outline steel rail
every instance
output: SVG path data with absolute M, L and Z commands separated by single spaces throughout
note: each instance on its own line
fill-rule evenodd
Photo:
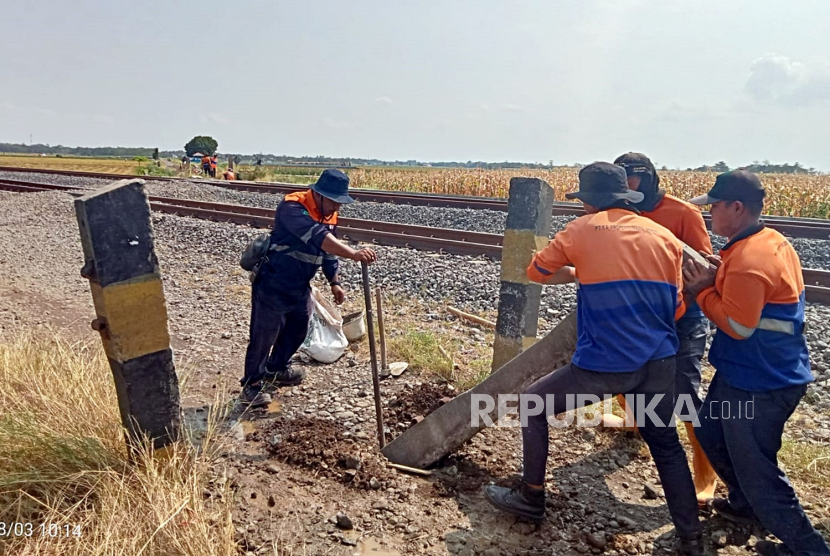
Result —
M 396 247 L 402 247 L 467 256 L 485 256 L 497 260 L 501 260 L 502 236 L 495 234 L 347 218 L 339 218 L 338 229 L 340 236 L 347 240 Z M 216 221 L 221 221 L 261 228 L 271 228 L 273 221 L 273 209 L 172 198 L 153 196 L 149 198 L 151 208 L 159 212 Z M 803 279 L 805 284 L 807 300 L 830 305 L 830 271 L 814 269 L 803 269 Z M 0 189 L 24 192 L 52 190 L 65 191 L 76 196 L 82 195 L 83 188 L 53 184 L 39 184 L 0 179 Z

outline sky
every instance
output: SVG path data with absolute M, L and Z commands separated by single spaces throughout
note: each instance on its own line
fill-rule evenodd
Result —
M 756 161 L 789 162 L 830 171 L 830 32 L 830 2 L 823 0 L 425 0 L 418 1 L 146 0 L 131 3 L 108 0 L 4 0 L 0 53 L 0 142 L 61 144 L 69 146 L 134 146 L 179 149 L 195 134 L 216 137 L 220 152 L 434 161 L 503 160 L 565 164 L 612 159 L 626 151 L 646 152 L 658 166 L 685 168 L 724 160 L 731 167 Z

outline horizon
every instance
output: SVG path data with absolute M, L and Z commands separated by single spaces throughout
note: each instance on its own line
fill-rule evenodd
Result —
M 97 0 L 41 6 L 12 0 L 4 13 L 13 24 L 0 37 L 2 75 L 10 85 L 0 92 L 0 128 L 5 138 L 16 143 L 80 144 L 139 144 L 177 151 L 193 135 L 213 135 L 226 153 L 335 153 L 342 158 L 447 162 L 479 160 L 570 164 L 578 160 L 610 160 L 627 151 L 644 152 L 660 166 L 683 168 L 723 161 L 731 167 L 753 160 L 779 160 L 830 171 L 830 153 L 823 147 L 830 122 L 830 40 L 823 23 L 830 19 L 830 3 L 819 0 L 752 2 L 748 0 L 585 0 L 581 2 L 508 4 L 491 0 L 438 0 L 427 6 L 359 0 L 344 5 L 318 0 L 301 3 L 239 1 L 230 12 L 220 0 L 186 0 L 174 9 L 160 0 L 150 0 L 127 17 L 120 6 Z

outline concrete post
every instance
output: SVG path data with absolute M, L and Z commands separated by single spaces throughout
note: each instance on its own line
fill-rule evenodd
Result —
M 526 276 L 526 269 L 535 253 L 545 247 L 549 241 L 553 196 L 553 190 L 545 181 L 535 178 L 512 178 L 510 182 L 507 214 L 501 261 L 501 279 L 498 310 L 491 371 L 497 370 L 536 341 L 541 291 L 541 285 L 530 282 Z
M 128 446 L 146 435 L 151 439 L 155 448 L 162 448 L 178 438 L 181 430 L 181 414 L 178 381 L 175 371 L 167 324 L 166 306 L 157 258 L 154 252 L 154 238 L 150 217 L 150 208 L 143 180 L 123 180 L 76 199 L 75 206 L 85 261 L 81 274 L 89 280 L 96 316 L 91 326 L 100 333 L 114 378 L 122 422 L 127 434 Z
M 450 453 L 487 426 L 488 419 L 494 424 L 503 416 L 517 409 L 518 403 L 515 395 L 524 392 L 533 382 L 571 361 L 576 345 L 576 313 L 571 313 L 540 341 L 531 346 L 476 386 L 453 399 L 404 432 L 381 450 L 391 462 L 417 468 L 426 468 Z M 514 395 L 511 402 L 508 395 Z M 507 407 L 509 401 L 512 407 Z

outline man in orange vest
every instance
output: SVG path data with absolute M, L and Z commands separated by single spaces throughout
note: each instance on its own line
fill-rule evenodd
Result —
M 693 205 L 666 193 L 659 187 L 660 179 L 653 164 L 648 157 L 640 153 L 629 152 L 617 158 L 614 163 L 626 169 L 628 188 L 644 194 L 644 200 L 633 205 L 643 216 L 665 227 L 679 239 L 697 251 L 712 255 L 711 241 L 700 210 Z M 708 325 L 699 306 L 693 300 L 687 307 L 684 316 L 676 322 L 679 346 L 676 357 L 675 386 L 675 396 L 685 396 L 693 405 L 696 414 L 703 405 L 699 395 L 701 379 L 701 362 L 705 351 Z M 696 438 L 694 424 L 690 421 L 684 421 L 685 426 L 693 454 L 694 479 L 698 502 L 702 506 L 714 497 L 717 476 Z M 620 418 L 610 414 L 603 417 L 603 424 L 607 426 L 624 426 Z M 617 398 L 631 420 L 631 412 L 620 394 Z
M 311 281 L 321 267 L 337 304 L 344 303 L 345 294 L 340 281 L 338 257 L 371 264 L 378 260 L 375 252 L 368 248 L 355 250 L 335 238 L 339 205 L 354 202 L 348 194 L 349 177 L 340 171 L 327 168 L 309 190 L 288 194 L 278 205 L 267 255 L 253 283 L 250 339 L 246 354 L 242 396 L 244 401 L 255 407 L 269 405 L 271 396 L 263 391 L 263 382 L 285 387 L 298 384 L 304 379 L 304 371 L 290 367 L 291 358 L 303 342 L 307 334 L 311 312 Z
M 223 176 L 226 181 L 233 181 L 236 179 L 234 171 L 229 167 L 224 173 Z
M 686 263 L 687 294 L 696 301 L 706 316 L 718 326 L 709 354 L 709 360 L 716 370 L 699 416 L 698 438 L 717 472 L 728 488 L 728 497 L 713 500 L 713 509 L 726 519 L 739 523 L 760 524 L 781 540 L 783 544 L 760 540 L 754 548 L 761 556 L 830 556 L 830 548 L 810 522 L 777 459 L 785 426 L 813 380 L 805 330 L 805 289 L 800 261 L 795 249 L 782 234 L 765 226 L 760 219 L 764 205 L 765 191 L 759 178 L 745 169 L 719 174 L 709 193 L 691 200 L 695 205 L 711 205 L 712 232 L 729 238 L 719 257 L 709 256 L 709 261 L 718 268 L 714 271 L 692 260 Z
M 210 176 L 211 160 L 208 155 L 203 155 L 200 161 L 204 176 Z

